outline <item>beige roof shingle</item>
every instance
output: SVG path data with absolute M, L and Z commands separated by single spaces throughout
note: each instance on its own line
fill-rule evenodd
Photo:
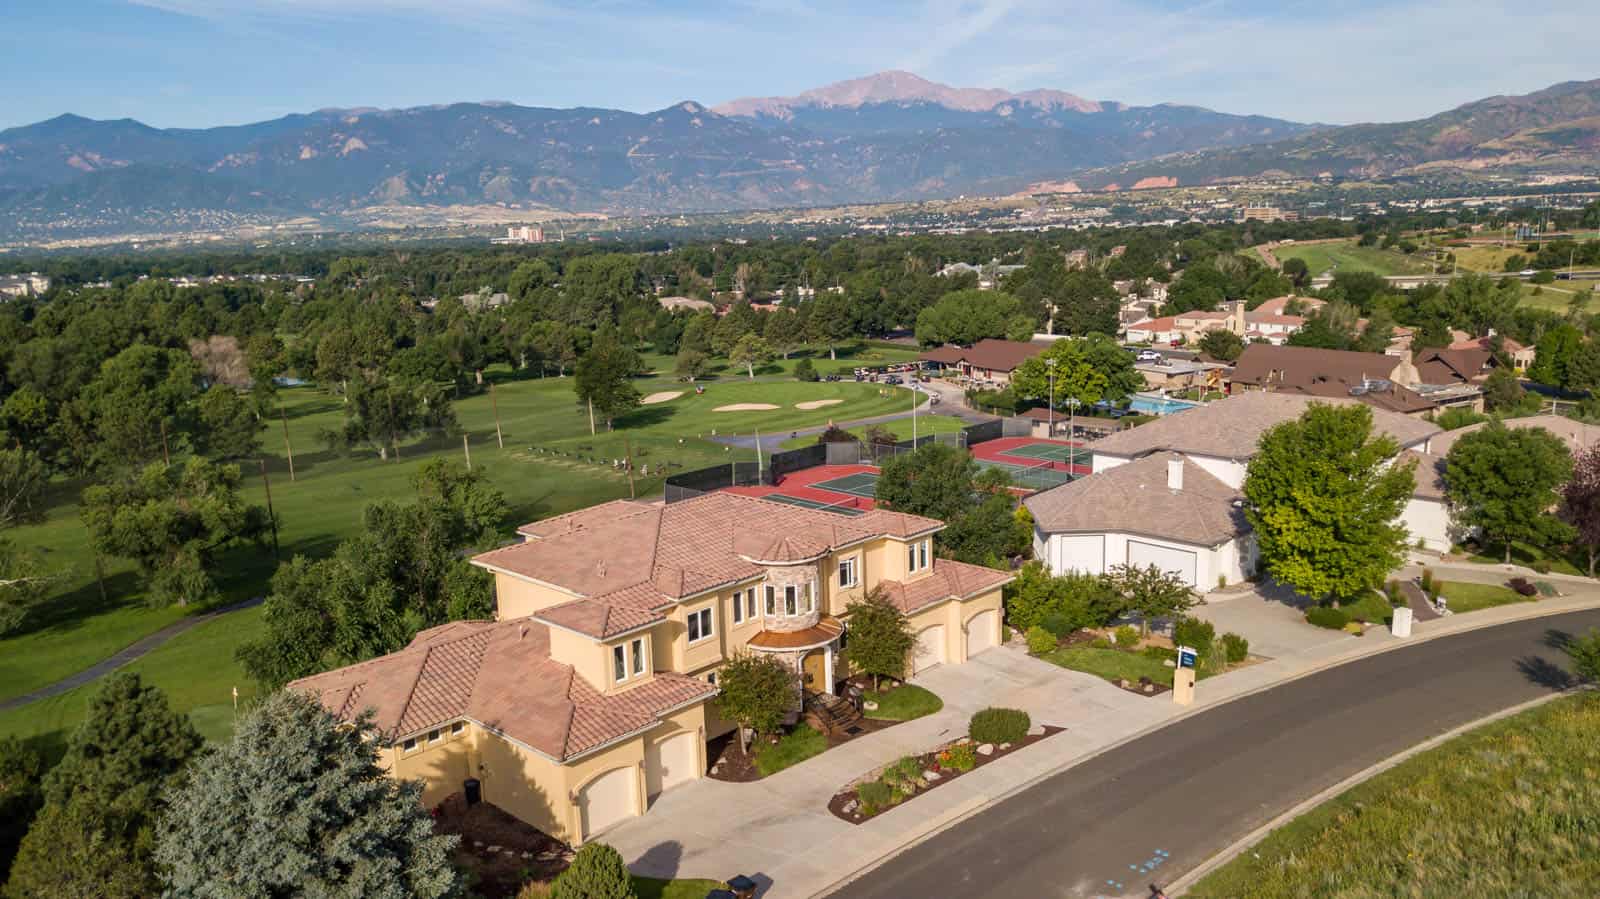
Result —
M 933 571 L 927 576 L 905 583 L 889 580 L 882 581 L 880 585 L 886 596 L 904 612 L 911 613 L 944 600 L 966 598 L 1001 586 L 1013 580 L 1015 575 L 1011 572 L 945 559 L 936 560 Z
M 1299 417 L 1312 402 L 1333 405 L 1355 404 L 1360 401 L 1347 398 L 1317 397 L 1275 392 L 1249 391 L 1162 418 L 1110 435 L 1092 444 L 1094 454 L 1131 458 L 1162 450 L 1240 460 L 1253 457 L 1261 436 L 1273 426 Z M 1375 430 L 1396 440 L 1402 448 L 1414 447 L 1442 431 L 1430 422 L 1373 407 L 1372 413 Z
M 1040 530 L 1049 533 L 1133 533 L 1202 546 L 1214 546 L 1250 531 L 1242 509 L 1242 495 L 1196 464 L 1173 452 L 1162 452 L 1027 497 L 1024 501 Z M 1182 490 L 1169 489 L 1168 461 L 1183 460 Z

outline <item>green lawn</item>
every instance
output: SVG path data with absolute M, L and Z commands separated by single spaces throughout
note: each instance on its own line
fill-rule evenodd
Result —
M 756 766 L 762 777 L 768 776 L 819 754 L 828 748 L 827 738 L 821 733 L 808 725 L 800 724 L 792 731 L 781 738 L 777 744 L 764 745 L 756 750 Z
M 1511 561 L 1515 564 L 1530 567 L 1542 561 L 1549 565 L 1549 571 L 1554 573 L 1583 576 L 1587 573 L 1578 567 L 1572 560 L 1528 544 L 1512 543 Z M 1502 546 L 1495 546 L 1491 548 L 1452 546 L 1451 551 L 1452 555 L 1465 555 L 1469 562 L 1488 565 L 1501 565 L 1506 562 Z
M 708 892 L 726 886 L 723 882 L 704 879 L 683 879 L 665 880 L 634 875 L 632 881 L 634 892 L 639 899 L 704 899 Z
M 1383 250 L 1376 247 L 1359 247 L 1354 240 L 1348 242 L 1307 245 L 1289 245 L 1276 247 L 1273 251 L 1280 263 L 1292 258 L 1299 258 L 1305 261 L 1312 277 L 1332 272 L 1371 272 L 1382 276 L 1432 273 L 1433 265 L 1419 255 L 1409 257 L 1395 250 Z
M 1387 625 L 1392 620 L 1393 608 L 1384 595 L 1374 592 L 1370 592 L 1358 602 L 1345 604 L 1340 607 L 1352 620 L 1365 621 L 1372 624 Z
M 470 441 L 473 462 L 505 493 L 512 510 L 507 526 L 629 495 L 628 479 L 608 462 L 631 451 L 637 466 L 649 466 L 651 475 L 635 479 L 640 496 L 659 492 L 665 467 L 673 472 L 754 457 L 753 450 L 733 450 L 710 440 L 711 434 L 775 433 L 838 419 L 872 416 L 910 407 L 907 390 L 850 382 L 821 383 L 725 381 L 710 383 L 702 396 L 675 380 L 643 378 L 636 384 L 642 394 L 682 389 L 684 395 L 670 402 L 641 407 L 618 421 L 616 431 L 589 436 L 587 414 L 575 401 L 570 376 L 513 380 L 501 369 L 493 403 L 486 393 L 458 401 L 457 416 Z M 195 610 L 146 607 L 130 562 L 104 559 L 106 598 L 101 599 L 93 557 L 74 502 L 82 485 L 60 485 L 44 523 L 12 530 L 16 542 L 37 549 L 60 575 L 58 590 L 44 611 L 18 633 L 0 640 L 0 699 L 19 695 L 74 673 Z M 379 499 L 408 499 L 411 477 L 424 461 L 437 456 L 462 459 L 461 437 L 437 436 L 402 444 L 399 461 L 381 461 L 374 452 L 331 451 L 318 442 L 317 432 L 340 425 L 343 405 L 336 396 L 311 387 L 282 390 L 297 479 L 289 480 L 283 425 L 276 422 L 262 434 L 274 508 L 281 521 L 281 555 L 323 555 L 359 528 L 364 506 Z M 244 547 L 223 556 L 220 581 L 225 603 L 263 595 L 276 563 L 269 552 Z M 0 733 L 53 733 L 77 720 L 84 701 L 76 692 L 0 716 Z M 236 676 L 232 648 L 240 640 L 200 642 L 190 668 L 202 683 L 216 675 Z M 190 690 L 174 702 L 218 722 L 222 699 Z M 265 494 L 257 469 L 246 464 L 246 498 L 263 503 Z M 235 615 L 222 628 L 235 637 L 256 632 L 255 622 Z M 718 405 L 772 403 L 774 410 L 716 413 Z M 795 409 L 795 403 L 832 399 L 840 402 L 814 410 Z M 496 447 L 493 405 L 497 403 L 505 446 Z
M 878 709 L 864 713 L 870 718 L 901 721 L 914 719 L 938 712 L 943 708 L 942 700 L 934 693 L 916 685 L 905 684 L 877 693 L 868 692 L 864 699 L 878 703 Z
M 1491 724 L 1404 762 L 1295 819 L 1201 881 L 1187 894 L 1198 899 L 1261 899 L 1308 896 L 1332 897 L 1427 896 L 1482 897 L 1589 896 L 1600 879 L 1600 783 L 1592 774 L 1600 764 L 1600 746 L 1593 738 L 1600 725 L 1600 696 L 1585 692 Z
M 1537 597 L 1524 597 L 1507 587 L 1488 584 L 1446 581 L 1439 584 L 1441 595 L 1447 600 L 1447 606 L 1452 612 L 1463 613 L 1513 603 L 1534 601 Z
M 919 436 L 960 432 L 966 425 L 965 422 L 956 416 L 939 414 L 924 414 L 918 413 L 914 432 Z M 913 436 L 913 421 L 908 417 L 878 425 L 893 434 L 897 440 L 910 440 Z M 798 449 L 817 443 L 817 435 L 807 435 L 786 440 L 780 445 L 785 449 Z M 864 440 L 866 427 L 848 429 L 850 433 Z M 901 411 L 910 413 L 909 407 Z
M 1172 668 L 1167 667 L 1162 660 L 1138 653 L 1114 649 L 1102 649 L 1090 647 L 1063 647 L 1047 653 L 1038 657 L 1062 667 L 1095 675 L 1110 680 L 1124 679 L 1137 683 L 1141 677 L 1148 677 L 1155 684 L 1168 686 L 1172 685 Z

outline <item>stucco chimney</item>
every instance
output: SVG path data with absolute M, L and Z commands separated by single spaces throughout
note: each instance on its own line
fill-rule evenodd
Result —
M 1167 461 L 1167 482 L 1169 489 L 1176 491 L 1183 489 L 1183 469 L 1184 465 L 1183 460 L 1180 458 Z

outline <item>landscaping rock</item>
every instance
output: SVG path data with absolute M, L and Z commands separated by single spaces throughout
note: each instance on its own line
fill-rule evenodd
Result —
M 985 756 L 989 756 L 993 754 L 995 748 L 993 744 L 986 743 L 978 746 L 976 751 L 977 753 Z
M 1012 746 L 1012 744 L 1008 742 L 999 745 L 998 748 L 1000 751 L 1004 751 L 1009 750 Z
M 1176 661 L 1172 659 L 1167 659 L 1163 661 L 1163 666 L 1171 668 L 1176 668 Z
M 1153 694 L 1155 691 L 1155 685 L 1152 683 L 1145 683 L 1143 686 L 1143 692 L 1146 694 Z
M 1041 724 L 1033 724 L 1027 732 L 1027 735 L 1032 736 L 1042 736 L 1045 732 L 1045 727 Z
M 930 783 L 941 779 L 941 775 L 937 771 L 929 770 L 924 771 L 922 776 L 924 780 Z
M 533 858 L 533 853 L 529 851 L 523 851 L 521 854 L 521 858 L 525 860 Z
M 1129 688 L 1131 684 L 1129 680 L 1125 678 L 1122 678 L 1118 680 L 1119 687 L 1125 689 Z
M 868 700 L 863 703 L 863 709 L 866 711 L 874 711 L 878 710 L 879 706 L 875 701 Z
M 498 845 L 490 845 L 485 851 L 491 854 L 500 852 L 502 847 Z
M 854 814 L 859 807 L 858 801 L 854 799 L 849 800 L 843 805 L 842 810 L 845 814 Z

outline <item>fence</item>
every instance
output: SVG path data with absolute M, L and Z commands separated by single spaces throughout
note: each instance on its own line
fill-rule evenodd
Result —
M 826 464 L 841 464 L 831 462 L 830 444 L 819 443 L 793 450 L 775 453 L 769 459 L 767 483 L 774 483 L 785 475 L 793 472 Z
M 667 503 L 688 499 L 729 486 L 756 486 L 767 482 L 762 468 L 754 461 L 735 461 L 727 464 L 689 471 L 669 476 L 664 483 L 664 498 Z

